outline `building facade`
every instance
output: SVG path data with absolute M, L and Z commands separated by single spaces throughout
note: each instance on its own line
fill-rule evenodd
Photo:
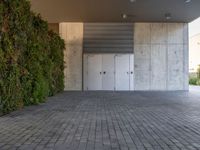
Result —
M 121 91 L 143 91 L 154 90 L 163 91 L 188 90 L 189 60 L 188 23 L 194 20 L 200 16 L 199 10 L 200 6 L 200 1 L 180 0 L 179 1 L 169 0 L 103 0 L 80 0 L 54 1 L 45 0 L 41 1 L 31 1 L 32 5 L 32 9 L 40 13 L 50 23 L 51 29 L 56 30 L 65 41 L 66 47 L 64 51 L 65 71 L 65 91 L 94 91 L 98 90 Z
M 66 48 L 64 52 L 65 59 L 65 90 L 69 91 L 78 90 L 127 90 L 184 90 L 188 90 L 188 23 L 129 23 L 128 26 L 131 24 L 132 31 L 125 29 L 132 34 L 132 38 L 124 32 L 125 33 L 121 33 L 125 36 L 123 40 L 123 37 L 118 41 L 121 45 L 117 43 L 117 39 L 113 44 L 113 42 L 101 43 L 108 40 L 114 33 L 110 32 L 110 30 L 100 30 L 97 28 L 104 28 L 108 26 L 116 27 L 124 24 L 120 23 L 111 24 L 109 23 L 98 24 L 100 23 L 89 23 L 93 31 L 88 31 L 97 35 L 87 35 L 85 28 L 88 26 L 83 23 L 60 23 L 59 28 L 61 37 L 65 40 Z M 101 35 L 103 37 L 95 40 L 86 41 L 88 36 L 100 36 Z M 105 58 L 104 65 L 106 69 L 102 68 L 101 62 L 103 58 Z M 131 55 L 132 59 L 128 63 L 125 61 L 131 58 L 126 56 Z M 111 73 L 105 77 L 104 73 Z M 89 66 L 94 67 L 90 69 L 86 68 Z M 123 31 L 123 27 L 118 30 Z M 116 58 L 120 54 L 120 59 Z M 87 59 L 92 56 L 94 58 Z M 117 67 L 117 60 L 119 64 Z M 131 38 L 133 42 L 130 42 Z M 106 61 L 106 55 L 108 60 Z

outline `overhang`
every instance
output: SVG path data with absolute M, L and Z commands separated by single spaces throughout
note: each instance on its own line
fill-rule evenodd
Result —
M 40 14 L 47 20 L 51 23 L 64 22 L 166 22 L 164 21 L 171 22 L 190 22 L 199 17 L 200 15 L 200 0 L 32 0 L 32 9 Z

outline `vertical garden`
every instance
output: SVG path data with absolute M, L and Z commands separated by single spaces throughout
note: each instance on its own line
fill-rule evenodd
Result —
M 63 82 L 64 75 L 63 74 L 63 56 L 64 42 L 57 34 L 53 32 L 48 30 L 48 23 L 42 20 L 40 16 L 30 11 L 30 2 L 26 0 L 0 0 L 0 112 L 7 113 L 21 108 L 24 106 L 38 104 L 44 102 L 48 96 L 51 96 L 63 90 L 64 87 Z

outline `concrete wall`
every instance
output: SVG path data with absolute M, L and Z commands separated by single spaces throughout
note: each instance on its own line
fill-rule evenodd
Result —
M 188 24 L 184 23 L 135 23 L 134 26 L 134 68 L 135 72 L 134 77 L 134 84 L 135 90 L 188 90 Z M 83 51 L 83 23 L 60 23 L 60 33 L 61 37 L 65 40 L 66 48 L 64 52 L 65 66 L 65 90 L 82 90 L 83 85 L 82 84 L 82 69 L 83 67 L 82 63 Z
M 65 90 L 70 91 L 82 90 L 82 62 L 83 42 L 83 23 L 60 23 L 60 34 L 61 36 L 65 41 L 66 48 L 64 52 L 65 70 L 64 69 L 65 79 Z
M 134 41 L 135 69 L 135 90 L 188 90 L 188 24 L 182 23 L 135 23 L 134 28 Z

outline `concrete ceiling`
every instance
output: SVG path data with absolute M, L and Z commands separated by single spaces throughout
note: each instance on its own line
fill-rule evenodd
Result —
M 42 14 L 43 18 L 47 20 L 51 23 L 66 22 L 145 22 L 149 21 L 158 22 L 164 21 L 173 22 L 190 22 L 199 17 L 200 15 L 200 0 L 193 0 L 189 3 L 185 3 L 186 0 L 137 0 L 131 3 L 130 0 L 31 0 L 33 10 Z M 165 16 L 166 12 L 171 14 L 171 19 L 167 21 Z M 122 19 L 122 14 L 126 14 L 129 16 L 125 19 Z

